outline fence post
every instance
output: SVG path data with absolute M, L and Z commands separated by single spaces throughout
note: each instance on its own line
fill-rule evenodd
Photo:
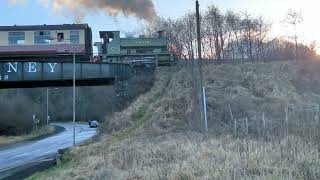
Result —
M 237 135 L 237 119 L 234 119 L 234 134 L 236 138 Z
M 208 132 L 208 128 L 207 115 L 207 108 L 206 95 L 206 91 L 204 86 L 202 87 L 203 99 L 203 104 L 204 110 L 203 108 L 204 112 L 204 119 L 205 127 L 205 131 Z
M 229 124 L 231 128 L 233 121 L 234 123 L 234 119 L 233 114 L 231 109 L 231 105 L 229 104 L 228 106 L 230 115 L 231 117 L 231 122 Z
M 228 106 L 231 118 L 233 121 L 233 114 L 231 109 L 231 105 L 229 104 Z
M 320 120 L 318 116 L 319 116 L 318 112 L 319 114 L 319 105 L 317 104 L 316 118 L 317 122 L 316 121 L 317 125 L 317 135 L 316 135 L 317 137 L 315 138 L 317 142 L 318 156 L 319 160 L 320 158 L 320 129 L 319 131 L 320 125 Z
M 315 112 L 313 121 L 312 125 L 311 123 L 313 129 L 312 133 L 310 130 L 309 133 L 310 139 L 310 143 L 313 139 L 312 135 L 313 130 L 314 131 L 316 131 L 317 132 L 316 137 L 314 139 L 317 140 L 320 138 L 320 136 L 318 134 L 320 126 L 319 125 L 319 116 L 318 118 L 319 110 L 319 104 L 315 104 L 314 110 Z M 313 125 L 314 123 L 314 127 Z
M 245 120 L 246 126 L 246 135 L 248 138 L 248 133 L 249 129 L 248 124 L 248 118 L 247 116 Z
M 37 131 L 37 127 L 36 116 L 34 113 L 32 117 L 33 119 L 34 130 Z
M 288 136 L 289 132 L 289 116 L 288 118 L 289 114 L 289 111 L 288 113 L 289 107 L 289 105 L 287 105 L 285 109 L 285 115 L 286 129 L 286 136 Z
M 316 108 L 316 113 L 315 117 L 314 117 L 316 122 L 318 122 L 319 118 L 319 105 L 317 103 Z
M 265 118 L 265 114 L 263 111 L 262 115 L 263 127 L 263 135 L 265 138 L 266 134 L 266 125 Z

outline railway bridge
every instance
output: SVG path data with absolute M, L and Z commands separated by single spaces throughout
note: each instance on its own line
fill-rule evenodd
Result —
M 72 86 L 73 80 L 73 62 L 56 62 L 52 61 L 44 62 L 42 61 L 38 62 L 0 61 L 0 89 L 17 88 L 25 88 L 48 87 Z M 75 65 L 76 75 L 76 86 L 87 86 L 108 85 L 112 85 L 116 79 L 123 80 L 129 78 L 131 73 L 131 69 L 130 65 L 122 64 L 81 62 L 77 62 Z

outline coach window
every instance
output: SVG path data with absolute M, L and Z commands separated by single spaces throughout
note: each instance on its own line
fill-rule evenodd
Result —
M 60 42 L 64 42 L 64 33 L 57 33 L 57 41 Z
M 25 43 L 25 32 L 8 32 L 8 41 L 10 45 L 20 45 Z
M 74 44 L 79 44 L 80 42 L 80 32 L 76 30 L 72 30 L 71 32 L 70 30 L 70 42 Z
M 34 44 L 50 44 L 51 35 L 50 31 L 36 31 L 38 32 L 34 32 Z

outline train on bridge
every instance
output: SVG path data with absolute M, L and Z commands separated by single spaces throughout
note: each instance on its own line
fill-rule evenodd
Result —
M 159 65 L 170 65 L 174 64 L 176 59 L 174 54 L 169 52 L 166 39 L 160 30 L 158 37 L 145 37 L 145 36 L 125 38 L 120 38 L 120 31 L 99 31 L 102 42 L 95 42 L 94 44 L 97 48 L 98 54 L 93 55 L 93 51 L 92 30 L 88 24 L 65 24 L 61 25 L 48 25 L 0 26 L 0 61 L 7 61 L 16 62 L 21 61 L 36 62 L 40 61 L 45 62 L 65 62 L 71 61 L 75 53 L 77 62 L 99 62 L 116 63 L 136 65 L 154 64 Z

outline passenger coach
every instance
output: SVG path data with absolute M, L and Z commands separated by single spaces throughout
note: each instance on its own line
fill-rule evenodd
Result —
M 74 51 L 77 56 L 77 60 L 85 61 L 89 61 L 92 54 L 92 32 L 88 24 L 64 24 L 62 25 L 43 25 L 21 26 L 0 26 L 0 60 L 10 60 L 14 59 L 18 61 L 31 60 L 43 60 L 47 61 L 54 60 L 70 60 Z

